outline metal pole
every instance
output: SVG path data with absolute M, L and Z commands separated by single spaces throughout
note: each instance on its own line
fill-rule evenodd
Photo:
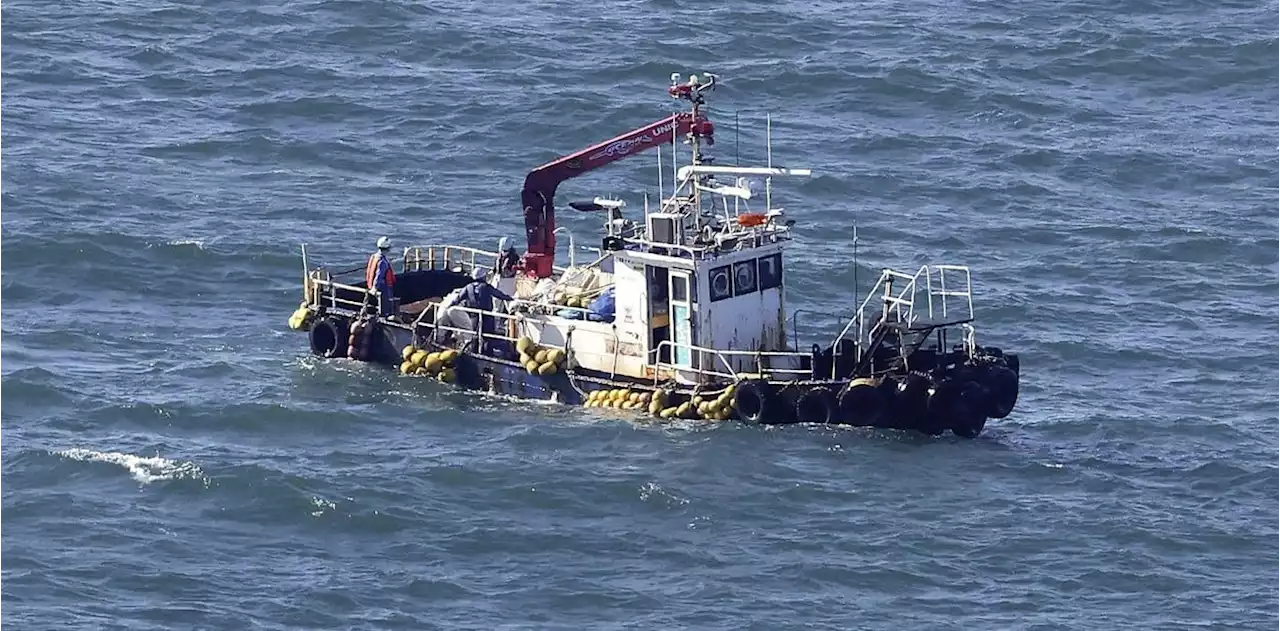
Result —
M 306 248 L 306 244 L 304 242 L 301 246 L 302 262 L 304 274 L 304 281 L 303 285 L 304 295 L 304 301 L 310 301 L 310 279 Z

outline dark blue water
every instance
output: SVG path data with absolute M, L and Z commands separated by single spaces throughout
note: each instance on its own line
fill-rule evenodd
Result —
M 383 628 L 1276 629 L 1277 621 L 1277 111 L 1277 4 L 1239 2 L 718 3 L 685 1 L 432 3 L 268 0 L 260 3 L 7 2 L 3 27 L 3 600 L 14 628 Z M 346 361 L 315 361 L 285 321 L 300 299 L 301 242 L 318 262 L 357 267 L 382 233 L 402 244 L 459 241 L 486 247 L 521 232 L 517 193 L 525 171 L 552 158 L 664 116 L 671 104 L 663 91 L 670 72 L 722 74 L 712 105 L 721 160 L 763 161 L 763 115 L 773 112 L 775 160 L 816 170 L 814 179 L 777 189 L 799 231 L 790 259 L 788 304 L 831 315 L 851 311 L 850 235 L 858 223 L 861 292 L 880 266 L 912 268 L 926 261 L 970 264 L 978 288 L 979 342 L 1021 352 L 1024 381 L 1018 410 L 974 441 L 826 427 L 660 426 L 623 416 L 473 395 Z M 616 193 L 637 205 L 657 180 L 651 154 L 565 185 L 561 200 Z M 831 336 L 844 321 L 813 315 L 800 333 Z M 583 243 L 594 233 L 584 218 L 564 216 Z

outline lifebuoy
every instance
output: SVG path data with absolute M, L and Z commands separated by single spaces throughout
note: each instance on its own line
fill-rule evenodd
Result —
M 878 384 L 871 378 L 860 378 L 853 380 L 841 394 L 838 402 L 839 418 L 855 426 L 874 426 L 880 419 L 885 411 L 885 397 Z
M 837 420 L 836 409 L 836 399 L 834 394 L 829 388 L 817 386 L 801 394 L 795 405 L 795 416 L 797 421 L 803 423 L 830 423 Z
M 347 324 L 343 321 L 326 318 L 317 322 L 308 333 L 311 350 L 314 355 L 325 357 L 345 357 L 347 348 Z
M 983 384 L 989 393 L 985 410 L 985 416 L 996 419 L 1003 419 L 1011 413 L 1016 404 L 1019 392 L 1019 379 L 1017 374 L 1010 368 L 1003 366 L 993 366 L 986 373 L 983 380 Z
M 758 424 L 763 420 L 770 406 L 771 398 L 767 385 L 759 381 L 743 381 L 737 385 L 734 395 L 733 404 L 741 419 L 748 424 Z

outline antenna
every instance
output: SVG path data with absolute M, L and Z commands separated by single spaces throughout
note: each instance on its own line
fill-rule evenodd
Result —
M 661 152 L 661 148 L 660 144 L 657 148 L 658 173 L 659 187 L 660 195 L 663 189 L 663 166 Z
M 853 268 L 853 282 L 854 288 L 853 305 L 860 305 L 859 296 L 858 273 L 857 247 L 858 243 L 856 218 L 855 220 L 853 230 L 852 248 Z
M 735 111 L 735 166 L 741 166 L 740 161 L 740 157 L 739 126 L 739 111 Z
M 644 194 L 644 222 L 645 238 L 651 238 L 648 234 L 648 227 L 650 223 L 649 214 L 650 216 L 649 200 L 649 196 L 646 191 Z M 661 194 L 661 187 L 660 189 L 659 188 Z
M 771 144 L 771 113 L 766 112 L 766 134 L 767 164 L 768 168 L 772 169 Z M 766 212 L 771 210 L 771 176 L 766 178 Z
M 676 197 L 679 188 L 678 177 L 676 174 L 678 169 L 677 156 L 677 135 L 673 129 L 672 138 L 672 154 L 673 176 L 673 188 L 672 201 Z

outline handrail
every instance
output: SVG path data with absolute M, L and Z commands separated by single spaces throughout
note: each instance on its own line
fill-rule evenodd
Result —
M 676 371 L 689 371 L 701 375 L 725 377 L 736 381 L 737 377 L 733 367 L 719 351 L 687 344 L 676 343 L 670 340 L 662 340 L 651 353 L 655 354 L 656 361 L 652 364 L 655 368 L 654 375 L 654 385 L 658 383 L 658 373 L 664 366 Z M 674 350 L 680 348 L 686 348 L 693 352 L 711 353 L 723 363 L 728 372 L 724 373 L 699 367 L 681 365 L 662 361 L 661 351 L 665 346 Z
M 897 320 L 910 326 L 915 324 L 921 317 L 921 312 L 916 309 L 917 294 L 923 289 L 925 294 L 925 308 L 930 324 L 936 324 L 939 312 L 944 321 L 953 322 L 948 319 L 948 297 L 964 298 L 968 320 L 973 318 L 972 280 L 968 266 L 944 264 L 921 266 L 913 276 L 885 268 L 871 291 L 841 332 L 832 341 L 833 345 L 842 340 L 856 323 L 858 329 L 859 355 L 869 349 L 879 320 L 868 329 L 866 312 L 873 302 L 879 302 L 882 310 L 881 319 L 893 313 Z M 962 289 L 948 289 L 946 276 L 948 271 L 961 273 L 964 277 Z M 905 286 L 896 293 L 893 289 L 893 280 L 906 280 Z M 935 305 L 934 297 L 940 298 L 940 304 Z M 922 288 L 920 281 L 923 276 L 924 282 Z
M 575 266 L 575 241 L 573 233 L 566 226 L 561 226 L 553 230 L 553 234 L 564 232 L 568 234 L 569 242 L 569 267 L 571 268 Z
M 921 272 L 927 271 L 928 265 L 921 267 L 913 277 L 891 269 L 883 269 L 877 282 L 841 332 L 832 341 L 832 346 L 846 335 L 856 322 L 859 327 L 859 338 L 865 331 L 865 311 L 868 305 L 877 300 L 888 306 L 893 305 L 901 318 L 901 306 L 905 304 L 908 308 L 908 315 L 906 319 L 910 321 L 913 317 L 913 310 L 914 300 L 906 301 L 903 296 L 914 296 L 916 281 Z M 908 281 L 907 286 L 895 296 L 890 295 L 893 279 L 902 279 Z M 883 293 L 877 292 L 884 285 Z
M 323 304 L 326 298 L 331 308 L 337 308 L 339 304 L 351 306 L 356 310 L 364 308 L 368 303 L 368 299 L 371 294 L 377 295 L 376 290 L 369 290 L 365 288 L 339 283 L 329 279 L 323 279 L 316 276 L 312 281 L 313 290 L 317 295 L 317 303 Z M 337 297 L 336 293 L 337 289 L 361 293 L 363 301 L 358 302 Z M 322 287 L 327 287 L 328 291 L 323 293 L 323 298 L 320 298 Z
M 414 272 L 423 269 L 422 264 L 426 260 L 429 269 L 435 269 L 437 260 L 435 256 L 439 250 L 443 256 L 441 262 L 445 269 L 449 269 L 454 262 L 462 267 L 464 272 L 469 272 L 477 266 L 477 257 L 489 257 L 493 258 L 493 264 L 488 268 L 492 271 L 496 271 L 500 253 L 467 246 L 449 245 L 416 245 L 404 248 L 402 259 L 402 270 L 406 272 L 410 271 L 410 262 L 415 263 Z M 426 249 L 427 258 L 423 260 L 422 253 Z M 455 260 L 454 253 L 462 255 Z M 413 258 L 409 258 L 412 252 Z
M 972 281 L 970 272 L 967 266 L 951 265 L 936 265 L 932 268 L 938 272 L 939 289 L 934 290 L 931 273 L 927 280 L 927 285 L 930 296 L 937 295 L 942 299 L 941 314 L 944 320 L 947 316 L 947 303 L 946 298 L 950 296 L 966 298 L 967 318 L 973 318 L 972 287 Z M 964 277 L 964 290 L 946 290 L 946 274 L 947 270 L 963 273 Z M 930 300 L 930 317 L 933 318 L 932 300 Z
M 652 364 L 656 369 L 667 368 L 692 372 L 703 375 L 726 377 L 737 380 L 737 373 L 728 357 L 741 357 L 757 359 L 757 372 L 765 373 L 761 357 L 790 357 L 802 360 L 809 356 L 804 353 L 788 351 L 771 351 L 721 350 L 689 344 L 676 343 L 670 340 L 664 340 L 649 353 L 654 356 Z M 686 348 L 692 352 L 705 353 L 715 356 L 728 369 L 727 373 L 695 366 L 685 366 L 661 360 L 661 351 L 664 347 L 673 348 Z M 809 375 L 812 370 L 802 369 L 769 367 L 769 372 L 786 374 Z M 655 370 L 655 384 L 657 378 Z
M 474 268 L 477 257 L 488 256 L 495 258 L 491 271 L 496 271 L 501 253 L 467 246 L 439 244 L 428 244 L 426 245 L 415 245 L 405 247 L 402 256 L 402 270 L 409 270 L 409 262 L 419 263 L 415 270 L 423 269 L 420 264 L 424 261 L 428 262 L 433 270 L 436 260 L 433 255 L 437 251 L 443 251 L 444 257 L 442 261 L 447 269 L 450 262 L 450 253 L 454 251 L 470 255 L 469 259 L 459 261 L 468 272 L 467 266 Z M 564 273 L 568 268 L 553 265 L 553 271 Z M 423 250 L 427 250 L 428 258 L 424 259 L 420 256 Z M 411 251 L 416 255 L 413 259 L 408 258 Z

